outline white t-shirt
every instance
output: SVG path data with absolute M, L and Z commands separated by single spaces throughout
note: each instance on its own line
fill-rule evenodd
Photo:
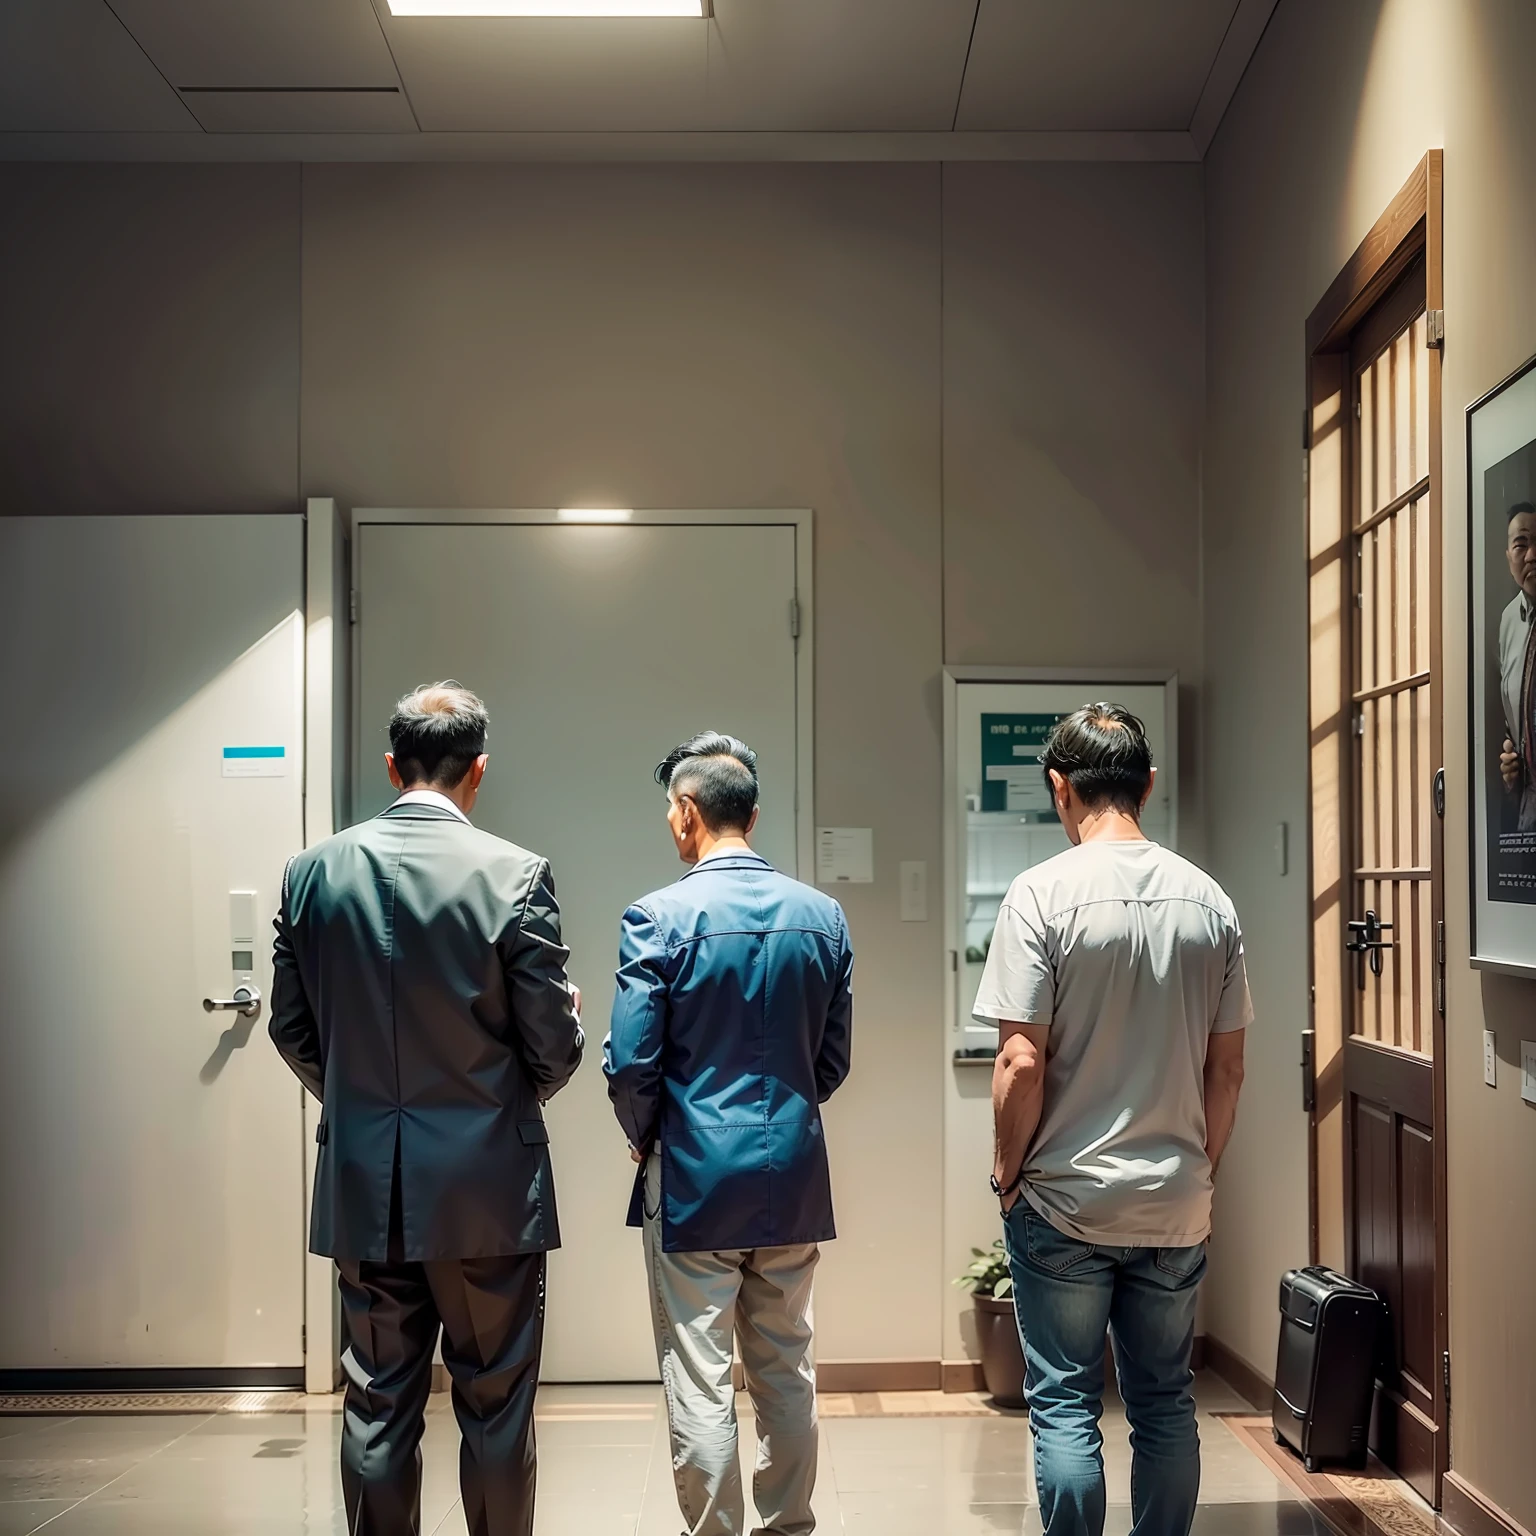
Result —
M 1017 876 L 1002 904 L 973 1013 L 978 1020 L 1049 1024 L 1043 1110 L 1025 1159 L 1023 1194 L 1044 1219 L 1081 1241 L 1123 1246 L 1183 1247 L 1203 1242 L 1210 1232 L 1211 1170 L 1205 1150 L 1204 1063 L 1210 1034 L 1246 1028 L 1252 1019 L 1241 935 L 1233 905 L 1215 881 L 1187 860 L 1150 841 L 1093 841 L 1070 849 Z

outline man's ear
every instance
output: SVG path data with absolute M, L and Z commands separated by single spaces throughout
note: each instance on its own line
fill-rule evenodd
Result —
M 477 791 L 487 770 L 489 759 L 488 754 L 481 753 L 471 765 L 469 772 L 469 787 Z
M 388 777 L 391 784 L 397 791 L 405 788 L 403 779 L 398 770 L 392 753 L 386 752 L 384 756 Z
M 1146 805 L 1150 799 L 1155 787 L 1158 768 L 1152 767 L 1147 788 L 1142 797 L 1139 809 L 1139 813 L 1144 810 Z
M 746 837 L 750 837 L 758 821 L 760 813 L 760 805 L 754 807 L 753 811 L 743 834 Z
M 1059 812 L 1064 815 L 1070 805 L 1070 785 L 1065 776 L 1055 769 L 1047 769 L 1053 796 L 1053 800 Z

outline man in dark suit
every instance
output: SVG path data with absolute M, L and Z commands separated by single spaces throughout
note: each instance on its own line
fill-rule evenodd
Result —
M 347 1334 L 341 1463 L 349 1530 L 358 1536 L 415 1533 L 420 1525 L 420 1441 L 439 1329 L 462 1437 L 460 1481 L 471 1536 L 531 1536 L 535 1475 L 533 1404 L 542 1341 L 546 1252 L 560 1245 L 543 1104 L 570 1079 L 582 1057 L 578 994 L 569 982 L 548 861 L 474 828 L 468 820 L 487 764 L 485 706 L 455 683 L 422 688 L 401 700 L 390 723 L 389 777 L 401 794 L 388 810 L 295 856 L 286 871 L 274 951 L 273 1042 L 303 1083 L 323 1104 L 309 1247 L 338 1261 Z
M 629 1222 L 643 1227 L 660 1369 L 666 1389 L 676 1488 L 689 1536 L 733 1536 L 745 1527 L 732 1374 L 733 1338 L 739 1342 L 760 1438 L 753 1492 L 763 1531 L 785 1536 L 809 1534 L 818 1445 L 811 1299 L 819 1243 L 834 1237 L 829 1171 L 820 1110 L 850 1070 L 853 956 L 844 913 L 832 898 L 780 873 L 749 847 L 759 802 L 755 754 L 736 738 L 709 732 L 678 747 L 655 771 L 668 793 L 667 818 L 680 858 L 692 868 L 678 882 L 635 903 L 623 916 L 617 990 L 604 1064 L 615 1109 L 640 1168 Z

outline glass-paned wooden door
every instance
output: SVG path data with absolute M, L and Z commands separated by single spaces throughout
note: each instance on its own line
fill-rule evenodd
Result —
M 1427 1055 L 1433 1048 L 1435 941 L 1431 851 L 1435 763 L 1432 755 L 1431 566 L 1428 376 L 1425 315 L 1421 314 L 1356 374 L 1357 440 L 1353 560 L 1356 612 L 1353 681 L 1356 809 L 1354 886 L 1350 932 L 1357 959 L 1357 991 L 1352 1032 L 1369 1040 Z
M 1347 847 L 1352 849 L 1345 931 L 1355 985 L 1345 987 L 1344 1067 L 1346 1248 L 1353 1274 L 1384 1296 L 1388 1314 L 1372 1445 L 1381 1458 L 1433 1500 L 1443 1453 L 1444 1328 L 1439 1299 L 1436 1043 L 1443 1006 L 1440 798 L 1439 520 L 1432 490 L 1432 389 L 1439 385 L 1424 312 L 1423 269 L 1420 265 L 1357 331 L 1349 362 L 1355 403 L 1348 520 L 1355 617 L 1348 666 L 1353 726 Z

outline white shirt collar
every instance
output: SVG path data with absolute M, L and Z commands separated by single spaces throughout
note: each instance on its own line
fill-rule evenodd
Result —
M 430 789 L 413 789 L 400 794 L 394 804 L 430 804 L 448 810 L 458 819 L 469 826 L 469 817 L 448 797 L 440 792 Z

